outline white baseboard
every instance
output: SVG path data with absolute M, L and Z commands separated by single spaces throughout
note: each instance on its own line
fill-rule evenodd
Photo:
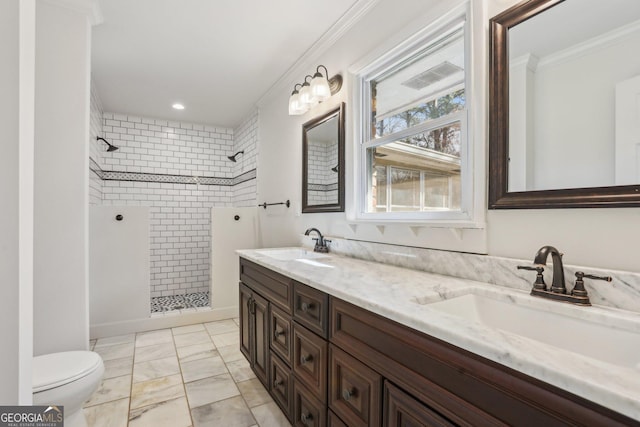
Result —
M 90 325 L 90 338 L 94 339 L 146 331 L 182 326 L 199 323 L 216 321 L 238 317 L 239 310 L 237 306 L 177 314 L 166 314 L 145 318 L 114 322 Z

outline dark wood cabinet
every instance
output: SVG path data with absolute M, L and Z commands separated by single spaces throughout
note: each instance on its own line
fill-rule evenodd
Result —
M 330 345 L 329 352 L 329 394 L 328 403 L 330 408 L 351 427 L 381 426 L 381 409 L 382 379 L 381 375 L 346 353 L 334 345 Z
M 568 392 L 435 338 L 333 297 L 330 300 L 330 341 L 407 392 L 427 407 L 456 425 L 509 426 L 565 426 L 570 425 L 607 426 L 640 426 L 639 422 Z
M 289 315 L 272 305 L 270 308 L 270 339 L 271 349 L 276 353 L 290 366 L 293 352 L 292 341 L 292 321 Z
M 314 394 L 317 399 L 324 403 L 326 402 L 327 382 L 327 350 L 328 346 L 327 341 L 310 331 L 294 322 L 293 329 L 293 346 L 294 350 L 292 367 L 296 379 L 305 384 L 310 391 Z
M 318 400 L 311 391 L 308 390 L 304 385 L 299 382 L 294 382 L 294 408 L 293 425 L 297 427 L 322 427 L 326 426 L 326 405 Z
M 253 370 L 294 426 L 306 427 L 419 426 L 546 426 L 587 425 L 591 427 L 640 426 L 640 422 L 568 392 L 334 297 L 241 258 L 240 311 L 240 350 L 251 364 Z
M 330 427 L 348 427 L 333 411 L 329 410 L 328 409 L 327 418 L 327 426 Z
M 280 274 L 245 259 L 241 259 L 240 264 L 240 281 L 242 282 L 280 308 L 286 313 L 291 314 L 292 288 L 291 284 L 292 280 Z
M 251 326 L 252 322 L 250 310 L 251 306 L 251 298 L 253 291 L 241 282 L 239 285 L 239 305 L 240 331 L 240 350 L 245 357 L 250 363 L 251 359 L 252 337 Z
M 455 425 L 440 415 L 398 388 L 386 381 L 384 387 L 383 420 L 383 427 L 415 427 L 419 426 L 434 427 L 454 427 Z
M 269 302 L 264 298 L 245 285 L 240 283 L 240 349 L 249 362 L 257 378 L 268 388 L 269 370 Z
M 278 405 L 290 421 L 292 419 L 293 409 L 293 376 L 290 369 L 285 362 L 280 359 L 278 355 L 272 352 L 271 359 L 271 371 L 270 373 L 271 381 L 269 389 L 270 393 Z
M 293 295 L 293 318 L 299 323 L 320 336 L 326 339 L 328 331 L 328 295 L 322 292 L 298 282 L 294 282 Z
M 269 320 L 268 313 L 269 305 L 268 301 L 255 292 L 253 298 L 253 314 L 255 329 L 254 339 L 255 344 L 252 365 L 257 378 L 266 386 L 269 384 L 269 360 L 270 356 L 269 347 Z

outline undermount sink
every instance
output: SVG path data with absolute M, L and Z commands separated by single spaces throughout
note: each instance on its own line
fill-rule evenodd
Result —
M 453 316 L 480 323 L 486 326 L 534 340 L 595 359 L 620 366 L 640 369 L 640 329 L 635 321 L 627 319 L 607 318 L 607 310 L 593 307 L 578 307 L 564 303 L 534 299 L 527 294 L 479 292 L 471 290 L 463 294 L 434 302 L 416 302 Z
M 322 258 L 328 257 L 328 254 L 319 253 L 308 250 L 301 248 L 281 248 L 277 249 L 272 249 L 256 250 L 256 252 L 274 259 L 282 261 L 299 260 L 304 260 Z

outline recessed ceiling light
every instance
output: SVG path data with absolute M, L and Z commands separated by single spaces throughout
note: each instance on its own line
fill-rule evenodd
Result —
M 184 105 L 183 105 L 179 103 L 176 103 L 172 105 L 172 109 L 173 108 L 177 110 L 183 110 L 185 109 Z

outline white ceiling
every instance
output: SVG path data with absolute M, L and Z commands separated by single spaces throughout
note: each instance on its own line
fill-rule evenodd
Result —
M 99 0 L 104 22 L 93 28 L 92 53 L 92 76 L 105 111 L 231 127 L 237 126 L 259 99 L 357 0 Z M 186 108 L 182 111 L 172 110 L 171 105 L 176 102 L 182 102 Z

